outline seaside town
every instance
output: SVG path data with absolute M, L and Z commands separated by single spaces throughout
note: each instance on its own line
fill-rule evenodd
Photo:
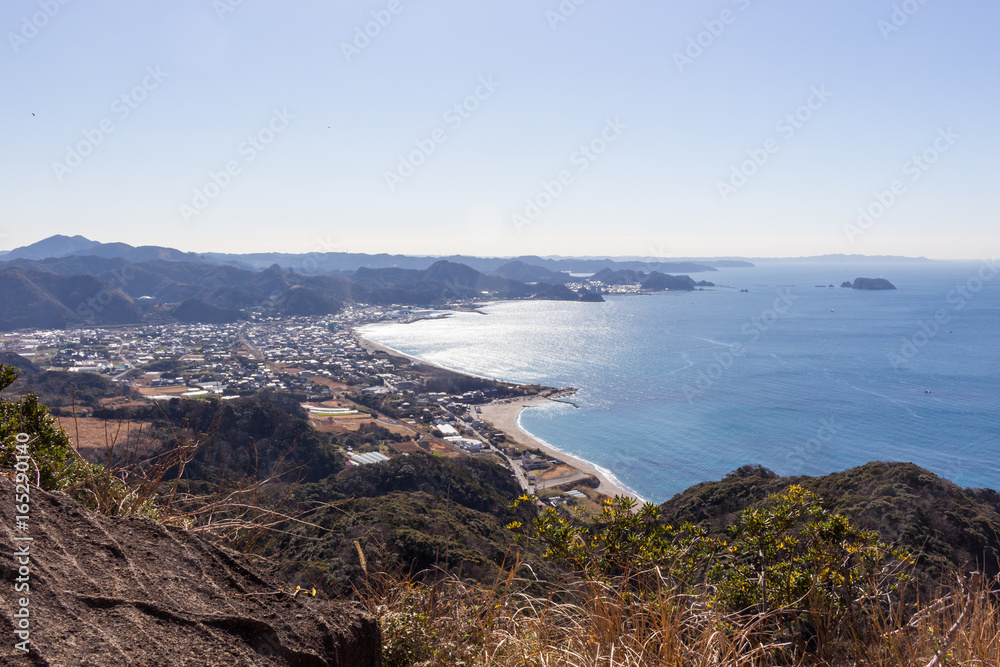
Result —
M 706 2 L 331 2 L 6 0 L 0 7 L 6 40 L 0 288 L 0 591 L 0 667 L 1000 667 L 1000 228 L 992 180 L 996 171 L 1000 1 Z
M 560 400 L 572 391 L 484 381 L 428 365 L 361 339 L 355 328 L 376 322 L 395 321 L 407 323 L 448 314 L 416 309 L 352 306 L 333 316 L 277 318 L 251 314 L 248 321 L 223 324 L 168 324 L 24 331 L 0 334 L 0 352 L 18 354 L 43 369 L 97 375 L 135 391 L 144 401 L 195 400 L 230 400 L 263 392 L 279 392 L 294 397 L 314 429 L 334 433 L 356 430 L 367 424 L 377 424 L 394 435 L 373 451 L 348 451 L 349 465 L 369 465 L 421 451 L 445 457 L 486 456 L 507 466 L 522 488 L 552 505 L 598 500 L 599 494 L 621 492 L 588 464 L 554 452 L 517 427 L 519 410 L 540 401 Z M 73 417 L 88 420 L 93 410 L 78 407 Z

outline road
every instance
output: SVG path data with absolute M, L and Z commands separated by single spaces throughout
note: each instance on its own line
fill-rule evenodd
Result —
M 238 331 L 237 334 L 239 342 L 246 347 L 255 358 L 259 361 L 264 361 L 264 356 L 260 349 L 249 342 L 244 336 L 242 331 Z
M 532 490 L 529 482 L 526 478 L 520 466 L 516 465 L 512 459 L 505 453 L 501 452 L 501 455 L 506 459 L 519 483 L 522 489 L 527 493 L 531 494 Z
M 487 445 L 498 453 L 505 459 L 512 470 L 520 486 L 527 493 L 531 495 L 532 491 L 530 483 L 525 476 L 523 471 L 520 466 L 516 465 L 512 459 L 503 451 L 490 444 Z M 490 443 L 489 438 L 485 437 L 470 425 L 460 420 L 459 424 L 470 429 L 476 437 L 486 443 Z

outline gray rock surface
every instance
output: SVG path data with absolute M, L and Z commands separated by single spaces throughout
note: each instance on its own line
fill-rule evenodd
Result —
M 149 666 L 267 665 L 333 667 L 373 667 L 381 665 L 380 633 L 375 619 L 356 605 L 333 602 L 300 593 L 294 597 L 287 592 L 296 586 L 267 575 L 242 554 L 211 543 L 197 535 L 139 518 L 113 519 L 88 510 L 63 493 L 47 493 L 32 487 L 26 532 L 16 527 L 14 481 L 4 474 L 0 478 L 0 538 L 6 546 L 0 560 L 3 584 L 0 588 L 0 664 L 78 666 L 142 665 Z M 21 598 L 28 598 L 30 653 L 18 651 L 14 613 L 21 609 Z M 28 543 L 28 592 L 15 592 L 14 585 L 22 567 L 11 553 Z M 15 541 L 14 537 L 32 537 L 33 541 Z

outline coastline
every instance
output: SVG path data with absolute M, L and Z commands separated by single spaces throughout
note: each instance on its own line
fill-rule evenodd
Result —
M 493 381 L 499 381 L 495 378 L 476 374 L 451 368 L 435 363 L 431 362 L 389 347 L 368 339 L 357 330 L 361 327 L 352 327 L 351 329 L 358 343 L 368 352 L 380 351 L 392 356 L 400 357 L 415 362 L 452 373 Z M 508 384 L 518 384 L 520 383 L 512 382 Z
M 501 431 L 511 440 L 529 448 L 542 450 L 547 456 L 561 460 L 576 468 L 579 472 L 593 476 L 599 480 L 598 492 L 609 497 L 619 495 L 631 497 L 641 502 L 646 502 L 639 495 L 627 488 L 614 478 L 613 474 L 586 460 L 562 451 L 537 438 L 522 428 L 520 424 L 520 415 L 523 409 L 554 400 L 548 396 L 531 396 L 492 402 L 480 406 L 482 419 Z M 355 327 L 351 330 L 361 346 L 368 351 L 380 351 L 390 355 L 400 357 L 454 373 L 490 380 L 495 379 L 458 370 L 435 364 L 378 343 L 365 337 Z
M 351 330 L 359 344 L 369 353 L 377 351 L 383 352 L 390 355 L 404 358 L 412 361 L 434 366 L 434 365 L 413 356 L 375 342 L 363 336 L 358 330 L 361 327 L 352 327 Z
M 586 460 L 560 450 L 541 440 L 524 430 L 520 423 L 520 416 L 523 410 L 554 400 L 546 396 L 535 396 L 509 399 L 480 406 L 482 419 L 502 431 L 512 440 L 526 447 L 543 451 L 547 456 L 564 461 L 582 473 L 594 476 L 600 483 L 597 492 L 610 497 L 618 495 L 631 497 L 641 502 L 646 502 L 638 495 L 613 478 L 613 474 Z

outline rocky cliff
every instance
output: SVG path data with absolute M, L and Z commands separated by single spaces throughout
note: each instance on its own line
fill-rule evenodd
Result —
M 113 519 L 87 510 L 65 494 L 30 489 L 30 507 L 15 509 L 15 485 L 9 476 L 0 476 L 0 531 L 5 548 L 0 564 L 3 576 L 0 663 L 34 665 L 199 665 L 269 665 L 335 667 L 373 667 L 381 664 L 380 634 L 374 618 L 356 606 L 336 603 L 300 592 L 294 596 L 295 582 L 280 581 L 263 572 L 243 555 L 215 545 L 198 536 L 145 519 Z M 27 516 L 25 531 L 20 528 L 15 515 Z M 27 637 L 27 654 L 15 647 Z

